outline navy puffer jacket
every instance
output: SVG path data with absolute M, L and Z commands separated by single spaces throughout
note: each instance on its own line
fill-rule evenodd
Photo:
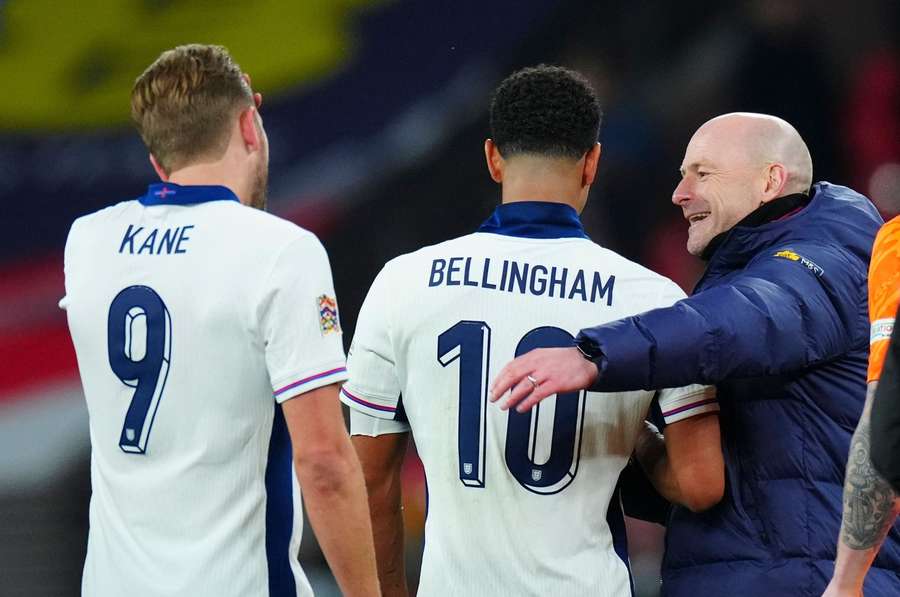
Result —
M 589 338 L 604 354 L 597 362 L 602 372 L 594 389 L 604 391 L 676 387 L 698 382 L 717 385 L 726 471 L 726 490 L 722 502 L 700 515 L 675 506 L 668 519 L 662 593 L 671 597 L 820 596 L 832 574 L 841 519 L 843 478 L 851 438 L 864 404 L 868 349 L 867 268 L 875 235 L 883 221 L 869 201 L 849 188 L 819 182 L 808 205 L 793 215 L 756 227 L 734 227 L 716 249 L 705 274 L 690 297 L 672 306 L 583 331 L 580 339 Z M 866 597 L 900 596 L 900 527 L 895 524 L 865 582 Z

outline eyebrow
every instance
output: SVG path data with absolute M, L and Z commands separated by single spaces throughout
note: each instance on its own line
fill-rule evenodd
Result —
M 703 167 L 709 167 L 708 163 L 697 161 L 690 163 L 687 167 L 683 166 L 683 165 L 679 167 L 679 172 L 682 177 L 685 176 L 685 173 L 690 170 L 697 170 Z

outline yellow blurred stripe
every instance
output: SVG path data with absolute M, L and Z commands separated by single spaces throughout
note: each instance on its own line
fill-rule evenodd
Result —
M 252 75 L 254 87 L 265 94 L 314 83 L 343 64 L 353 53 L 352 22 L 353 12 L 382 0 L 243 0 L 9 0 L 0 13 L 0 73 L 5 93 L 0 94 L 0 129 L 63 130 L 112 126 L 128 123 L 129 93 L 134 80 L 162 51 L 183 43 L 214 43 L 226 46 L 244 70 Z

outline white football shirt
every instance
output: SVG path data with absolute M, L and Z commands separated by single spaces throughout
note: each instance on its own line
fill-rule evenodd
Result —
M 120 203 L 74 221 L 65 249 L 66 309 L 90 417 L 92 491 L 88 548 L 81 590 L 86 597 L 157 596 L 304 596 L 313 594 L 297 560 L 302 523 L 300 490 L 294 474 L 289 441 L 277 403 L 347 376 L 330 266 L 324 248 L 313 234 L 275 216 L 241 205 L 233 193 L 225 187 L 181 186 L 168 183 L 152 185 L 142 199 Z
M 479 232 L 404 255 L 389 262 L 375 279 L 362 307 L 348 361 L 350 379 L 341 391 L 342 400 L 352 408 L 351 433 L 373 435 L 411 430 L 426 472 L 428 506 L 419 594 L 448 596 L 503 595 L 629 595 L 631 588 L 620 505 L 615 489 L 654 395 L 648 391 L 613 393 L 576 392 L 546 400 L 530 413 L 505 412 L 487 401 L 488 383 L 507 361 L 536 347 L 571 346 L 578 329 L 675 303 L 685 295 L 675 283 L 589 241 L 573 208 L 560 204 L 529 202 L 501 205 Z M 664 394 L 661 405 L 669 422 L 718 408 L 711 389 L 694 386 Z

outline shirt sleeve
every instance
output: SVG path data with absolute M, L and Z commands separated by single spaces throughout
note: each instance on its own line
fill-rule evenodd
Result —
M 410 425 L 406 421 L 391 420 L 373 416 L 365 413 L 355 407 L 350 409 L 350 435 L 362 435 L 372 437 L 390 434 L 405 433 L 410 431 Z
M 655 304 L 648 307 L 649 309 L 670 306 L 687 297 L 683 289 L 673 282 L 667 279 L 666 282 L 663 286 Z
M 64 285 L 65 293 L 58 303 L 59 308 L 67 311 L 71 303 L 70 290 L 70 282 L 73 266 L 74 268 L 73 255 L 77 242 L 73 241 L 76 237 L 76 230 L 80 228 L 81 218 L 74 221 L 70 228 L 64 250 Z
M 402 388 L 396 371 L 396 357 L 391 336 L 391 305 L 386 270 L 382 270 L 373 283 L 360 311 L 348 361 L 349 380 L 341 390 L 341 400 L 350 408 L 380 419 L 396 419 Z
M 345 380 L 347 376 L 338 311 L 329 261 L 324 248 L 314 235 L 308 233 L 290 243 L 277 258 L 270 273 L 263 284 L 262 297 L 258 305 L 258 318 L 265 351 L 265 358 L 275 398 L 279 403 L 322 386 Z
M 890 339 L 895 323 L 895 318 L 900 302 L 900 218 L 894 218 L 879 231 L 873 247 L 868 276 L 870 333 L 870 351 L 867 382 L 878 381 L 881 376 Z
M 660 391 L 657 398 L 662 415 L 667 425 L 698 415 L 711 412 L 716 412 L 720 410 L 716 395 L 716 390 L 714 386 L 706 386 L 698 384 L 693 384 L 679 388 L 664 389 Z

